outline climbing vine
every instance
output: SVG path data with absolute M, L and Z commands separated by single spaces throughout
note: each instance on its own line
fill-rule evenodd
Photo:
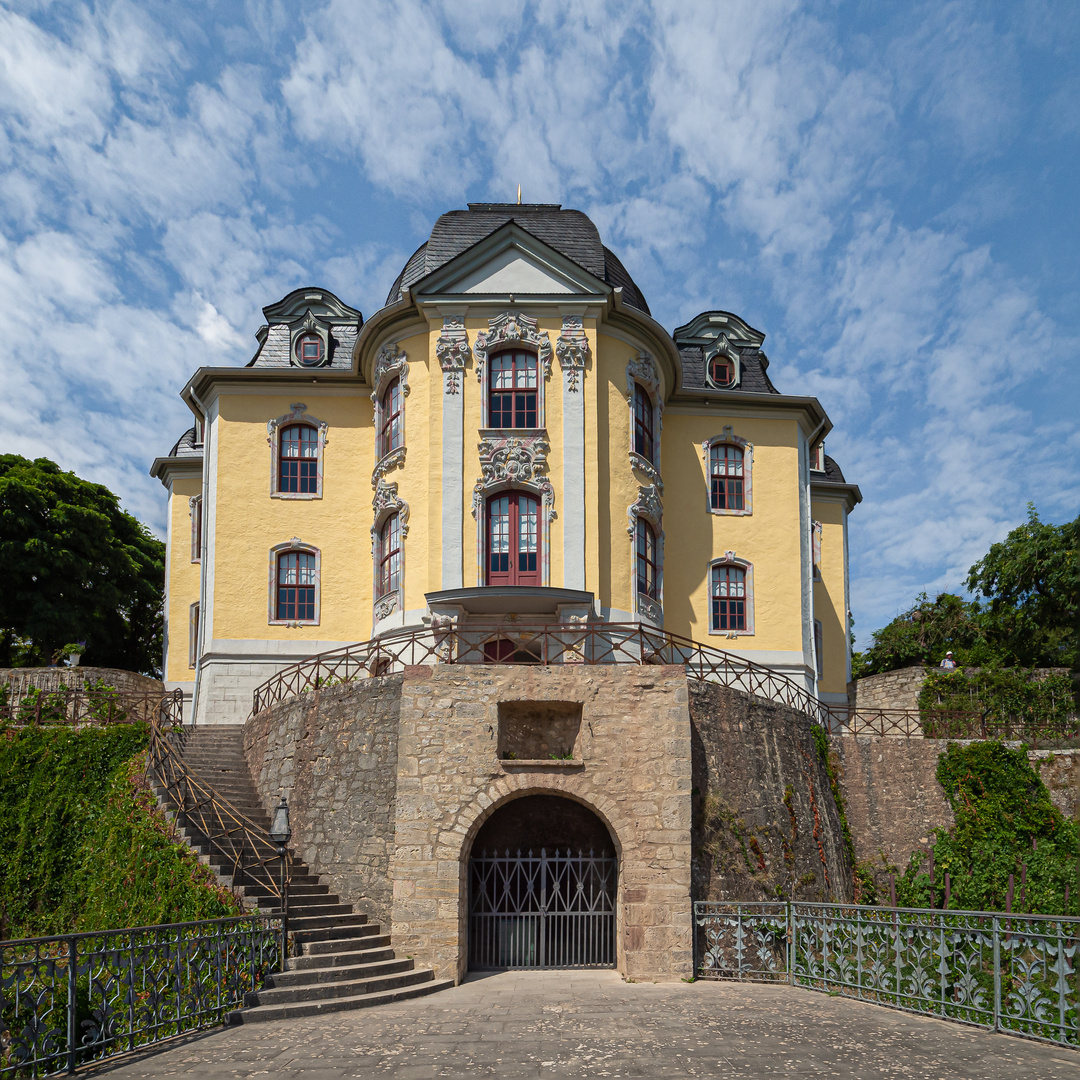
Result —
M 4 870 L 0 877 L 0 939 L 225 916 L 238 913 L 237 905 L 186 847 L 174 839 L 147 786 L 142 769 L 148 733 L 144 724 L 118 724 L 107 727 L 0 726 L 0 843 Z
M 1080 844 L 1077 825 L 1063 817 L 1023 749 L 1013 749 L 999 742 L 988 741 L 965 744 L 952 743 L 939 758 L 937 774 L 957 820 L 954 828 L 934 830 L 932 881 L 928 853 L 915 852 L 902 878 L 897 883 L 898 902 L 903 906 L 945 907 L 945 874 L 949 875 L 948 908 L 1004 911 L 1010 903 L 1009 879 L 1012 875 L 1011 909 L 1016 912 L 1051 914 L 1080 913 L 1077 872 Z
M 1074 706 L 1073 686 L 1068 675 L 1056 673 L 1040 677 L 1032 670 L 985 667 L 971 670 L 928 669 L 918 700 L 921 715 L 941 711 L 947 712 L 984 713 L 990 717 L 1028 726 L 1034 730 L 1054 729 L 1055 725 L 1064 726 Z M 949 737 L 948 720 L 935 718 L 931 722 L 935 735 Z

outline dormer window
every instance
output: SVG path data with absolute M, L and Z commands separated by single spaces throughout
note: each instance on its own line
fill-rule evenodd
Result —
M 322 337 L 315 333 L 307 333 L 298 337 L 296 345 L 296 356 L 299 363 L 304 366 L 309 367 L 318 366 L 322 364 L 325 354 L 325 346 Z
M 729 357 L 721 354 L 712 358 L 709 367 L 709 374 L 710 380 L 715 386 L 725 388 L 734 385 L 735 379 L 735 365 Z

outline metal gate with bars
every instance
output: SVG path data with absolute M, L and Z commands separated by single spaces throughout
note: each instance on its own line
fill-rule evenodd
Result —
M 616 856 L 540 850 L 539 854 L 486 853 L 471 857 L 469 867 L 469 965 L 471 969 L 615 967 L 615 907 L 618 865 Z

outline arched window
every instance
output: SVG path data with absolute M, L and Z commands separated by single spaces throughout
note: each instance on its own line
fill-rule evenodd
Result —
M 654 601 L 659 601 L 659 570 L 657 554 L 657 540 L 656 533 L 651 524 L 639 515 L 636 522 L 636 540 L 637 592 L 639 597 L 646 597 Z
M 746 571 L 743 567 L 729 563 L 721 563 L 712 565 L 710 586 L 711 606 L 711 631 L 716 632 L 747 632 L 749 628 L 747 605 L 747 590 Z
M 276 620 L 282 622 L 317 622 L 317 562 L 315 553 L 301 550 L 287 550 L 279 553 L 276 558 L 276 595 L 275 608 Z
M 486 575 L 488 585 L 541 585 L 540 518 L 540 504 L 536 498 L 523 492 L 508 492 L 493 496 L 487 500 L 487 534 Z
M 281 429 L 280 436 L 278 491 L 284 493 L 318 493 L 318 433 L 316 428 L 305 424 L 291 424 Z
M 388 594 L 396 592 L 400 588 L 402 550 L 400 517 L 397 512 L 387 518 L 380 529 L 377 554 L 378 560 L 376 587 L 376 599 L 380 599 Z
M 536 428 L 538 424 L 538 364 L 536 354 L 515 350 L 496 354 L 489 359 L 489 407 L 488 426 L 492 428 Z
M 739 446 L 723 443 L 715 443 L 710 448 L 710 505 L 713 510 L 741 511 L 745 508 L 744 499 L 744 452 Z
M 404 441 L 402 418 L 402 397 L 400 377 L 395 377 L 387 386 L 380 399 L 380 423 L 378 455 L 381 458 L 402 446 Z
M 730 358 L 723 354 L 715 356 L 710 362 L 709 373 L 711 382 L 718 387 L 728 387 L 734 384 L 735 378 L 735 366 Z
M 653 402 L 647 390 L 639 383 L 635 383 L 634 398 L 634 451 L 642 457 L 650 464 L 655 464 L 655 430 Z

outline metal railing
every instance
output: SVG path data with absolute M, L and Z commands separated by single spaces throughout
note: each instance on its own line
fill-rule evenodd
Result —
M 228 1011 L 244 1006 L 245 994 L 258 990 L 279 956 L 281 926 L 278 917 L 253 916 L 0 942 L 0 1077 L 34 1077 L 74 1071 L 87 1062 L 105 1060 L 223 1020 Z
M 211 863 L 217 863 L 231 878 L 234 891 L 253 884 L 266 888 L 267 894 L 281 900 L 282 892 L 279 876 L 273 869 L 281 864 L 278 846 L 270 840 L 265 826 L 256 822 L 192 771 L 183 759 L 182 747 L 191 730 L 154 722 L 150 726 L 148 768 L 165 790 L 166 800 L 175 810 L 178 825 L 191 833 L 193 842 L 207 841 Z M 286 855 L 286 879 L 290 876 L 291 852 Z
M 696 902 L 694 906 L 695 941 L 695 974 L 698 978 L 787 983 L 938 1018 L 953 1020 L 1066 1046 L 1080 1046 L 1080 918 L 924 909 L 906 909 L 798 902 L 730 903 Z
M 147 692 L 120 690 L 108 687 L 74 687 L 60 686 L 53 689 L 41 689 L 34 687 L 16 687 L 6 683 L 0 685 L 0 722 L 16 726 L 41 725 L 107 726 L 111 724 L 145 722 L 149 723 L 178 724 L 182 722 L 183 693 L 180 689 L 170 692 Z
M 380 638 L 316 655 L 280 671 L 254 690 L 253 714 L 304 693 L 428 664 L 536 664 L 551 665 L 666 664 L 683 666 L 692 680 L 717 684 L 796 709 L 827 730 L 849 734 L 978 739 L 1003 738 L 1030 741 L 1080 737 L 1080 718 L 1074 715 L 1049 723 L 988 713 L 909 709 L 861 709 L 824 703 L 797 681 L 772 669 L 680 635 L 637 624 L 601 623 L 577 624 L 492 621 L 432 628 L 398 630 Z

